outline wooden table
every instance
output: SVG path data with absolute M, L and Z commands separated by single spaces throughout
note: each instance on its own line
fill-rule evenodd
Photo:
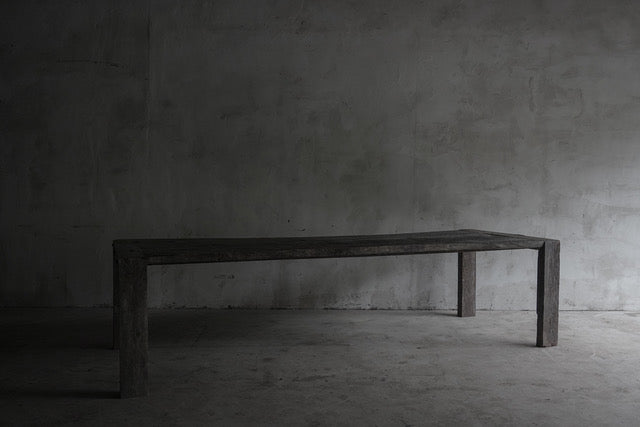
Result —
M 154 265 L 292 259 L 377 256 L 458 252 L 458 317 L 475 316 L 476 271 L 476 251 L 533 249 L 538 251 L 537 294 L 537 347 L 556 346 L 558 333 L 559 269 L 560 242 L 557 240 L 476 230 L 456 230 L 435 232 L 401 234 L 319 237 L 190 239 L 151 239 L 117 240 L 113 241 L 114 347 L 119 348 L 120 362 L 120 393 L 122 398 L 148 395 L 148 328 L 147 305 L 147 265 Z

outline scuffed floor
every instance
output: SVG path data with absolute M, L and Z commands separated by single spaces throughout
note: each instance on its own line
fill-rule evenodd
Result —
M 110 309 L 3 309 L 0 315 L 1 348 L 0 407 L 3 425 L 378 425 L 382 426 L 433 425 L 638 425 L 640 418 L 640 312 L 561 312 L 559 347 L 535 348 L 535 312 L 479 312 L 475 318 L 457 318 L 452 311 L 156 310 L 150 314 L 150 398 L 118 400 L 118 354 L 111 348 Z

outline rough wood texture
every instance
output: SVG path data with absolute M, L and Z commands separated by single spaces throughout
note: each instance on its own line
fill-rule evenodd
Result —
M 119 291 L 119 274 L 118 259 L 115 252 L 115 247 L 113 250 L 113 342 L 112 340 L 113 349 L 119 349 L 119 336 L 120 338 L 119 329 L 120 325 L 119 318 L 119 304 L 120 306 L 119 298 L 120 300 Z
M 513 249 L 540 249 L 546 240 L 540 238 L 474 230 L 450 231 L 383 235 L 315 237 L 269 238 L 176 239 L 154 239 L 120 240 L 113 241 L 117 257 L 133 257 L 146 259 L 149 264 L 176 264 L 285 259 L 374 256 L 475 251 L 487 251 Z
M 558 319 L 559 297 L 559 276 L 560 254 L 560 242 L 556 240 L 546 240 L 544 246 L 538 251 L 538 270 L 537 293 L 537 346 L 541 347 L 556 346 L 558 341 Z
M 534 249 L 539 251 L 537 308 L 538 318 L 537 346 L 552 346 L 557 344 L 559 266 L 559 242 L 542 238 L 474 230 L 457 230 L 436 232 L 385 235 L 291 238 L 153 239 L 119 240 L 113 241 L 114 265 L 114 346 L 120 348 L 120 382 L 121 398 L 146 396 L 148 392 L 147 266 L 153 264 L 177 264 L 283 259 L 372 256 L 459 252 L 459 297 L 458 316 L 475 316 L 475 252 L 514 249 Z
M 148 329 L 147 306 L 147 263 L 142 259 L 131 258 L 129 259 L 118 259 L 119 291 L 119 339 L 120 347 L 119 351 L 120 359 L 120 394 L 122 398 L 148 396 Z
M 458 252 L 458 317 L 470 317 L 475 316 L 476 312 L 476 252 Z

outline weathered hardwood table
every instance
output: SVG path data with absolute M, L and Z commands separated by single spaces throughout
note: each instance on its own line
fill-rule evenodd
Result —
M 119 348 L 120 366 L 120 396 L 124 398 L 148 395 L 148 329 L 147 306 L 147 265 L 153 265 L 291 259 L 374 256 L 440 253 L 458 253 L 458 317 L 475 316 L 476 271 L 476 251 L 533 249 L 538 251 L 537 294 L 537 347 L 556 346 L 558 333 L 559 261 L 560 242 L 557 240 L 476 230 L 447 231 L 403 234 L 318 237 L 190 239 L 152 239 L 118 240 L 113 241 L 114 347 Z

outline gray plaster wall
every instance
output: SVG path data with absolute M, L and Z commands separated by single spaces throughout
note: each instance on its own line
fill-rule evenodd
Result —
M 476 228 L 551 237 L 561 239 L 561 309 L 640 309 L 640 123 L 640 4 L 623 1 L 296 1 L 176 1 L 4 3 L 0 7 L 1 220 L 0 305 L 109 305 L 111 301 L 111 239 L 136 237 L 279 236 L 408 232 L 462 228 Z M 150 304 L 154 306 L 392 308 L 453 308 L 456 303 L 456 256 L 447 255 L 150 267 Z M 478 307 L 488 309 L 534 309 L 536 252 L 515 251 L 478 255 Z

